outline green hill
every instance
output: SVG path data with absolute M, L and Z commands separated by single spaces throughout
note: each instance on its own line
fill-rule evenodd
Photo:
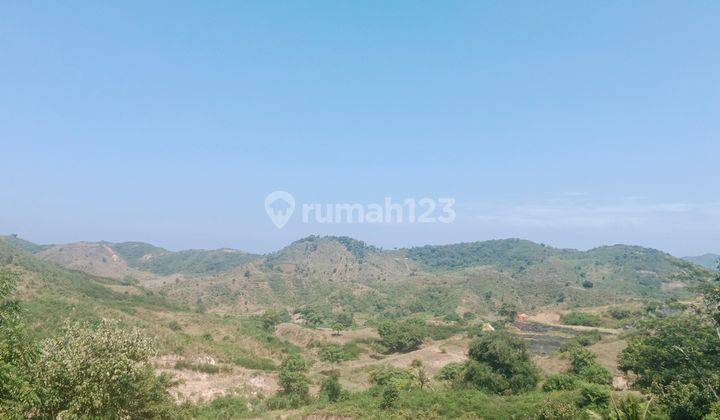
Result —
M 720 255 L 716 254 L 708 253 L 699 256 L 695 256 L 683 257 L 683 259 L 712 270 L 716 270 L 718 267 L 718 263 L 720 260 Z

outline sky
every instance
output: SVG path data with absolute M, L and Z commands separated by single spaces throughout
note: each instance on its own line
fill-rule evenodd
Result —
M 269 252 L 309 234 L 348 235 L 385 248 L 517 237 L 561 247 L 586 249 L 606 244 L 624 243 L 655 247 L 680 256 L 720 251 L 720 1 L 639 1 L 635 2 L 321 1 L 302 2 L 224 1 L 29 2 L 4 0 L 0 8 L 0 230 L 45 244 L 78 241 L 145 241 L 171 249 L 232 247 L 254 252 Z M 383 203 L 386 197 L 394 201 L 453 198 L 456 217 L 452 223 L 303 223 L 300 212 L 304 203 Z M 277 190 L 289 192 L 297 203 L 294 215 L 281 230 L 266 215 L 265 196 Z

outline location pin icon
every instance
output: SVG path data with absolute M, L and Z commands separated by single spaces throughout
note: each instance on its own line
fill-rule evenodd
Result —
M 265 200 L 265 209 L 272 223 L 279 229 L 285 226 L 290 219 L 295 209 L 295 199 L 290 193 L 283 191 L 274 191 L 267 196 Z

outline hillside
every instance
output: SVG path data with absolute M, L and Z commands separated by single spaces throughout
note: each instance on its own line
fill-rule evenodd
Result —
M 374 314 L 427 312 L 444 316 L 458 316 L 464 312 L 491 313 L 504 302 L 512 302 L 527 312 L 544 306 L 599 305 L 636 298 L 685 297 L 691 295 L 691 287 L 712 276 L 711 272 L 699 266 L 654 249 L 624 245 L 605 246 L 585 251 L 555 248 L 525 240 L 508 239 L 394 250 L 383 250 L 348 237 L 325 237 L 311 236 L 299 240 L 276 252 L 261 256 L 230 249 L 170 251 L 149 244 L 137 242 L 114 243 L 104 242 L 38 246 L 14 237 L 10 242 L 35 253 L 38 258 L 91 274 L 127 282 L 134 281 L 193 307 L 200 305 L 214 312 L 239 314 L 256 313 L 270 306 L 281 306 L 291 309 L 320 305 L 327 311 L 367 312 Z
M 0 274 L 17 273 L 20 279 L 17 295 L 23 303 L 30 328 L 36 338 L 53 337 L 69 322 L 115 319 L 127 326 L 136 326 L 156 341 L 159 355 L 153 362 L 156 368 L 181 380 L 172 389 L 179 399 L 202 400 L 232 391 L 249 398 L 278 391 L 278 366 L 290 355 L 301 355 L 312 363 L 307 375 L 318 385 L 332 368 L 340 372 L 344 386 L 357 392 L 369 388 L 373 369 L 384 366 L 407 368 L 417 359 L 424 361 L 428 374 L 437 374 L 446 363 L 466 361 L 470 338 L 485 322 L 496 322 L 503 317 L 498 309 L 505 303 L 515 303 L 518 310 L 538 315 L 530 318 L 542 322 L 543 315 L 575 312 L 577 307 L 627 302 L 626 308 L 644 307 L 636 298 L 651 299 L 690 295 L 689 287 L 712 277 L 712 272 L 654 249 L 619 245 L 585 251 L 563 250 L 516 239 L 385 251 L 346 237 L 309 237 L 297 241 L 274 253 L 233 263 L 222 271 L 211 265 L 196 270 L 197 275 L 174 274 L 163 277 L 139 268 L 147 261 L 177 254 L 144 243 L 79 243 L 38 248 L 16 239 L 0 238 Z M 552 352 L 581 332 L 583 327 L 538 326 L 533 323 L 515 323 L 511 328 L 530 345 L 534 360 L 548 373 L 555 373 L 565 361 Z M 383 323 L 418 319 L 422 343 L 408 352 L 387 352 L 379 338 Z M 601 353 L 608 368 L 614 369 L 618 353 L 625 344 L 614 337 L 620 330 L 605 327 Z M 138 274 L 114 279 L 87 273 L 104 270 Z M 608 315 L 606 308 L 598 310 L 606 326 L 624 325 Z M 278 314 L 268 326 L 268 308 Z M 339 323 L 345 331 L 338 335 L 331 330 Z M 342 358 L 331 362 L 328 357 Z
M 188 303 L 200 300 L 209 308 L 222 312 L 238 313 L 258 311 L 268 305 L 280 305 L 290 308 L 318 305 L 337 311 L 369 312 L 373 314 L 427 312 L 444 316 L 460 315 L 466 311 L 490 314 L 503 302 L 512 302 L 528 312 L 547 305 L 599 305 L 636 298 L 689 297 L 693 285 L 712 276 L 709 271 L 660 251 L 635 246 L 615 245 L 584 251 L 558 249 L 527 241 L 513 239 L 385 251 L 348 238 L 311 236 L 297 241 L 277 252 L 228 271 L 166 285 L 162 290 Z
M 30 328 L 34 336 L 41 338 L 56 335 L 67 322 L 88 321 L 96 323 L 103 319 L 116 319 L 128 326 L 136 326 L 155 339 L 161 354 L 173 354 L 175 358 L 192 357 L 208 355 L 221 362 L 230 364 L 236 372 L 241 373 L 274 366 L 284 357 L 285 343 L 267 340 L 264 333 L 258 330 L 255 323 L 246 319 L 222 317 L 198 311 L 182 302 L 144 287 L 132 278 L 122 280 L 92 275 L 79 270 L 65 268 L 51 261 L 45 261 L 4 237 L 0 237 L 0 273 L 16 273 L 19 277 L 16 297 L 22 301 Z
M 226 271 L 258 258 L 259 256 L 228 248 L 213 250 L 186 250 L 175 252 L 141 242 L 112 243 L 108 242 L 80 242 L 57 245 L 39 245 L 14 237 L 7 237 L 12 244 L 37 255 L 40 259 L 57 263 L 66 267 L 83 271 L 95 275 L 119 279 L 131 277 L 146 281 L 161 277 L 179 274 L 191 276 L 206 275 Z
M 718 267 L 718 262 L 720 259 L 720 255 L 711 253 L 707 253 L 699 256 L 693 256 L 683 257 L 683 259 L 712 270 L 716 270 Z

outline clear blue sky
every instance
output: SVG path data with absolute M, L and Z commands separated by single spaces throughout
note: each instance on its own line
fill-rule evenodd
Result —
M 518 237 L 564 247 L 586 248 L 609 243 L 632 243 L 660 248 L 681 255 L 720 250 L 720 1 L 560 2 L 399 2 L 183 2 L 44 2 L 4 1 L 0 7 L 0 233 L 15 233 L 38 242 L 143 240 L 173 249 L 229 246 L 252 251 L 269 251 L 307 234 L 347 234 L 383 247 Z M 273 190 L 289 190 L 299 202 L 378 202 L 385 198 L 455 197 L 458 217 L 452 225 L 317 225 L 292 222 L 280 231 L 266 218 L 263 200 Z

